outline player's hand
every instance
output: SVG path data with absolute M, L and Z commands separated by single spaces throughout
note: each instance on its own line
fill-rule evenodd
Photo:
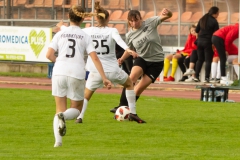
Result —
M 118 62 L 119 66 L 121 66 L 124 61 L 120 58 L 119 57 Z
M 63 26 L 64 24 L 63 20 L 62 20 L 55 25 L 60 28 L 61 28 L 62 24 Z
M 109 79 L 104 79 L 103 82 L 104 86 L 107 87 L 108 90 L 111 89 L 112 85 L 111 81 L 107 80 Z
M 164 8 L 163 9 L 161 12 L 161 15 L 164 16 L 169 16 L 170 12 L 171 13 L 168 9 Z

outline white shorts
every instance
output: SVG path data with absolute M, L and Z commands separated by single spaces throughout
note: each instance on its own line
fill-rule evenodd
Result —
M 53 76 L 52 77 L 52 95 L 55 96 L 59 97 L 63 97 L 68 96 L 66 97 L 72 100 L 79 101 L 80 101 L 84 99 L 85 80 L 86 79 L 80 80 L 72 77 L 66 76 L 55 75 Z
M 103 82 L 101 77 L 99 73 L 97 72 L 90 72 L 88 76 L 88 78 L 86 84 L 86 88 L 92 91 L 94 91 L 98 88 L 104 87 L 103 86 Z M 119 68 L 118 72 L 105 72 L 106 77 L 114 84 L 119 84 L 123 85 L 127 80 L 128 76 L 128 74 L 120 68 Z

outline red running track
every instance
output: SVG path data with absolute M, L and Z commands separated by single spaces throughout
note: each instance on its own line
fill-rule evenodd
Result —
M 195 89 L 196 84 L 184 84 L 186 83 L 177 84 L 173 83 L 169 82 L 171 83 L 163 83 L 159 84 L 155 83 L 150 85 L 148 89 L 144 91 L 142 95 L 148 96 L 165 97 L 179 98 L 194 99 L 199 99 L 200 101 L 200 95 L 201 91 L 199 89 Z M 46 78 L 26 78 L 20 77 L 22 78 L 16 77 L 0 77 L 0 88 L 15 88 L 30 89 L 47 90 L 51 90 L 51 80 Z M 99 93 L 111 94 L 112 93 L 120 94 L 121 92 L 121 87 L 118 87 L 108 90 L 105 88 L 98 89 L 96 92 Z M 240 92 L 234 91 L 235 92 L 229 91 L 229 94 L 228 99 L 234 100 L 236 102 L 240 102 Z

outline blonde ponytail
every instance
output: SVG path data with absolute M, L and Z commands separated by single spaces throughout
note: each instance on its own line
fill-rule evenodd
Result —
M 79 12 L 78 13 L 77 6 L 75 5 L 71 7 L 73 8 L 72 9 L 73 13 L 79 17 L 83 18 L 88 17 L 90 17 L 98 15 L 104 18 L 105 20 L 105 14 L 103 13 L 93 13 L 89 12 L 91 13 L 87 12 L 83 12 L 85 13 Z

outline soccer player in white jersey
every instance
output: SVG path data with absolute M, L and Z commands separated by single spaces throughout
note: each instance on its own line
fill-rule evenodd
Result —
M 115 28 L 108 28 L 109 15 L 108 11 L 104 9 L 100 6 L 99 2 L 95 2 L 95 9 L 98 14 L 102 13 L 105 14 L 105 18 L 101 17 L 102 16 L 97 16 L 97 21 L 98 23 L 96 27 L 91 27 L 83 29 L 88 35 L 90 35 L 93 40 L 97 54 L 103 66 L 104 71 L 107 77 L 112 83 L 116 84 L 120 84 L 126 88 L 126 96 L 130 110 L 129 120 L 138 122 L 139 123 L 146 123 L 137 117 L 136 112 L 136 99 L 135 101 L 136 96 L 134 91 L 133 84 L 127 73 L 122 70 L 119 66 L 116 58 L 115 43 L 116 43 L 124 49 L 127 54 L 132 55 L 136 58 L 137 54 L 134 51 L 130 50 L 119 34 L 118 30 Z M 88 103 L 96 89 L 102 87 L 102 82 L 101 77 L 93 64 L 92 58 L 90 56 L 87 61 L 87 68 L 90 73 L 87 80 L 86 85 L 84 97 L 84 101 L 83 108 L 80 115 L 75 122 L 82 123 L 83 117 L 87 107 Z
M 163 50 L 161 45 L 161 41 L 158 33 L 157 28 L 163 21 L 171 17 L 172 13 L 167 9 L 164 8 L 162 11 L 160 16 L 155 16 L 147 19 L 143 22 L 140 12 L 137 10 L 130 10 L 128 14 L 128 21 L 130 28 L 129 32 L 126 35 L 126 41 L 128 46 L 132 49 L 134 48 L 138 55 L 134 62 L 130 75 L 131 80 L 135 83 L 141 76 L 141 80 L 136 84 L 134 88 L 136 95 L 137 100 L 141 94 L 150 84 L 154 82 L 161 72 L 163 68 L 164 55 Z M 123 91 L 121 97 L 119 106 L 123 106 L 127 105 L 126 96 L 123 88 Z M 125 53 L 119 60 L 120 64 L 130 55 Z M 115 107 L 109 111 L 116 113 L 115 112 L 118 107 Z
M 57 33 L 54 37 L 49 46 L 46 56 L 48 59 L 55 63 L 53 70 L 52 81 L 52 94 L 55 98 L 56 108 L 56 113 L 54 117 L 53 123 L 53 127 L 55 139 L 54 147 L 58 147 L 62 145 L 62 138 L 66 133 L 66 129 L 65 120 L 74 119 L 78 117 L 82 109 L 84 96 L 85 80 L 85 71 L 84 52 L 86 51 L 91 58 L 99 73 L 104 85 L 111 89 L 111 82 L 107 79 L 103 69 L 100 61 L 95 51 L 94 45 L 92 41 L 91 37 L 81 30 L 80 25 L 83 21 L 85 16 L 92 16 L 96 14 L 90 13 L 84 13 L 84 9 L 80 6 L 72 6 L 69 11 L 70 26 L 64 30 Z M 67 97 L 71 100 L 70 104 L 70 108 L 67 108 Z M 54 56 L 55 51 L 58 51 L 58 57 Z

